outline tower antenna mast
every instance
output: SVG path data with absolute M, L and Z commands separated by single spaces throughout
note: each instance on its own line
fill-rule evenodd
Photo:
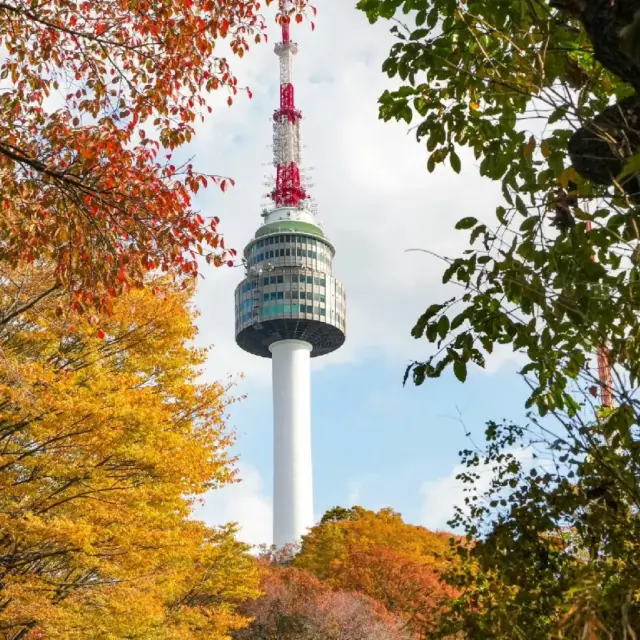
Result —
M 300 124 L 302 113 L 295 105 L 295 94 L 292 76 L 292 58 L 298 51 L 298 45 L 290 40 L 290 21 L 295 6 L 290 0 L 279 0 L 279 17 L 281 28 L 281 41 L 275 45 L 275 53 L 279 56 L 280 65 L 279 108 L 273 112 L 273 163 L 276 168 L 276 180 L 275 187 L 270 196 L 276 207 L 298 207 L 308 196 L 301 182 L 300 169 L 301 152 L 300 135 Z

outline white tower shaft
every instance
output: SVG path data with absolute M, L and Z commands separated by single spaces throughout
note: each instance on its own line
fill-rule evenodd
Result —
M 271 345 L 274 417 L 274 486 L 273 543 L 279 548 L 289 543 L 298 541 L 314 523 L 312 476 L 310 362 L 311 344 L 300 340 L 282 340 Z

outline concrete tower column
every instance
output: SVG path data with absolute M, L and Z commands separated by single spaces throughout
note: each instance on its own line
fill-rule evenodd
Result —
M 314 524 L 312 474 L 310 360 L 312 345 L 304 340 L 288 339 L 273 343 L 269 347 L 272 357 L 274 434 L 274 499 L 273 542 L 279 549 L 286 544 L 298 541 Z

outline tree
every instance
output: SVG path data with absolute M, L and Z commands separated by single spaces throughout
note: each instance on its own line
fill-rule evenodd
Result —
M 432 532 L 424 528 L 404 523 L 399 514 L 389 509 L 383 509 L 376 513 L 354 506 L 348 519 L 337 519 L 326 517 L 304 537 L 300 553 L 294 559 L 295 566 L 309 570 L 324 582 L 335 588 L 363 593 L 381 603 L 388 611 L 401 617 L 416 639 L 423 637 L 446 608 L 453 591 L 439 579 L 439 572 L 449 566 L 449 534 Z M 348 512 L 338 507 L 324 515 Z
M 141 285 L 150 271 L 197 276 L 199 255 L 216 266 L 232 261 L 235 251 L 225 249 L 215 216 L 207 220 L 192 208 L 192 196 L 211 179 L 224 191 L 232 180 L 198 173 L 191 163 L 172 160 L 173 151 L 193 137 L 195 122 L 210 110 L 205 95 L 219 88 L 229 93 L 228 104 L 240 89 L 226 58 L 216 53 L 221 40 L 227 40 L 231 53 L 242 57 L 249 47 L 266 39 L 264 19 L 256 0 L 177 0 L 155 3 L 144 0 L 78 2 L 67 0 L 37 3 L 20 0 L 0 3 L 0 40 L 4 53 L 0 76 L 4 85 L 0 93 L 0 260 L 11 266 L 46 263 L 55 264 L 56 284 L 74 294 L 70 302 L 76 310 L 110 305 L 110 299 L 134 285 Z M 304 0 L 294 0 L 288 13 L 277 19 L 301 18 Z
M 308 572 L 301 569 L 264 564 L 262 587 L 264 593 L 262 597 L 246 604 L 241 611 L 254 619 L 250 625 L 234 634 L 237 640 L 400 640 L 408 637 L 402 632 L 400 622 L 380 604 L 365 595 L 332 589 Z
M 529 359 L 521 372 L 531 389 L 526 426 L 489 422 L 486 447 L 463 452 L 470 513 L 460 512 L 452 524 L 462 525 L 475 544 L 459 550 L 465 561 L 451 572 L 448 580 L 462 591 L 453 626 L 471 638 L 634 637 L 639 627 L 640 573 L 637 566 L 640 496 L 639 408 L 637 399 L 639 330 L 638 165 L 640 122 L 637 2 L 593 0 L 455 2 L 451 0 L 361 0 L 359 5 L 371 19 L 392 18 L 400 7 L 416 25 L 394 25 L 398 39 L 383 66 L 389 77 L 399 76 L 403 86 L 380 96 L 380 115 L 384 120 L 421 118 L 415 129 L 418 139 L 426 141 L 429 171 L 447 160 L 457 173 L 471 150 L 480 164 L 480 174 L 501 183 L 504 200 L 491 220 L 479 211 L 460 220 L 456 228 L 469 232 L 469 247 L 462 256 L 447 257 L 443 280 L 460 286 L 460 294 L 443 303 L 430 304 L 415 326 L 412 334 L 435 344 L 435 354 L 406 371 L 418 385 L 450 368 L 464 382 L 471 364 L 482 366 L 497 344 L 509 345 Z M 484 463 L 495 473 L 493 484 L 484 496 L 474 491 L 478 466 Z M 594 354 L 598 349 L 603 370 L 612 365 L 613 380 L 599 379 Z M 599 390 L 608 401 L 598 402 Z
M 247 547 L 235 541 L 233 528 L 210 529 L 190 518 L 192 502 L 205 491 L 234 480 L 227 449 L 232 440 L 223 421 L 229 398 L 222 384 L 202 384 L 197 379 L 206 353 L 190 346 L 196 332 L 189 303 L 189 289 L 163 282 L 164 296 L 153 295 L 148 289 L 129 292 L 115 301 L 110 317 L 103 321 L 104 335 L 99 335 L 88 319 L 75 317 L 71 329 L 67 318 L 57 313 L 55 300 L 45 299 L 3 326 L 0 368 L 0 598 L 0 635 L 6 639 L 142 638 L 191 640 L 228 637 L 228 631 L 245 623 L 235 606 L 257 593 L 258 574 Z M 47 276 L 34 269 L 13 280 L 30 283 L 33 291 L 47 286 Z M 5 278 L 1 288 L 12 297 L 10 282 Z
M 337 506 L 327 511 L 322 517 L 321 524 L 329 522 L 339 522 L 339 521 L 355 519 L 364 512 L 363 507 L 356 506 L 349 508 L 345 508 Z

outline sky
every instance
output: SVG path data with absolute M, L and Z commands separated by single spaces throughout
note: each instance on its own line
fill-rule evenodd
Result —
M 371 26 L 352 0 L 317 0 L 316 29 L 312 32 L 308 24 L 292 26 L 292 39 L 301 46 L 293 67 L 297 106 L 302 110 L 303 166 L 310 168 L 313 195 L 324 230 L 337 249 L 333 273 L 347 289 L 347 341 L 338 352 L 312 361 L 312 418 L 315 506 L 317 520 L 329 507 L 359 505 L 376 510 L 390 505 L 409 522 L 441 530 L 465 496 L 456 476 L 460 469 L 458 452 L 471 444 L 464 433 L 480 434 L 487 419 L 522 419 L 526 388 L 516 373 L 519 362 L 508 350 L 490 357 L 485 370 L 473 369 L 464 385 L 449 373 L 418 388 L 401 384 L 406 365 L 431 353 L 428 343 L 411 338 L 411 327 L 428 305 L 449 298 L 453 292 L 441 283 L 442 263 L 426 253 L 406 251 L 421 248 L 452 257 L 463 251 L 469 232 L 454 231 L 455 222 L 464 216 L 491 219 L 501 199 L 495 184 L 479 177 L 475 159 L 464 153 L 461 175 L 444 166 L 431 174 L 426 171 L 427 152 L 406 123 L 384 123 L 378 119 L 377 97 L 395 84 L 380 69 L 393 41 L 386 20 Z M 240 525 L 239 537 L 250 544 L 271 543 L 272 414 L 269 360 L 245 354 L 234 342 L 234 288 L 242 276 L 241 269 L 207 269 L 197 295 L 199 344 L 214 345 L 203 376 L 208 380 L 235 379 L 234 393 L 245 398 L 231 407 L 228 424 L 235 431 L 240 483 L 207 494 L 195 515 L 213 525 L 234 521 Z M 233 177 L 237 186 L 224 193 L 210 188 L 198 197 L 197 207 L 205 214 L 219 216 L 227 244 L 240 252 L 257 230 L 270 167 L 271 117 L 278 100 L 278 62 L 271 46 L 278 34 L 272 25 L 269 45 L 255 48 L 232 66 L 241 86 L 249 85 L 254 98 L 239 94 L 230 109 L 223 94 L 212 99 L 213 111 L 187 150 L 197 170 Z

